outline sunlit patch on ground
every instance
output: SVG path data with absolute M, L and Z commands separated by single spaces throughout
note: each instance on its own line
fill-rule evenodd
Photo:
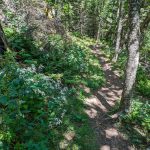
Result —
M 107 129 L 105 131 L 107 139 L 108 138 L 117 137 L 119 134 L 117 130 L 118 129 L 112 128 Z

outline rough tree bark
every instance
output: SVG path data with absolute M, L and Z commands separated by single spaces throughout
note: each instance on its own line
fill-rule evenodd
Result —
M 117 34 L 116 43 L 115 50 L 115 54 L 112 60 L 114 62 L 116 62 L 118 58 L 118 56 L 120 52 L 120 46 L 121 40 L 121 36 L 123 25 L 123 14 L 124 0 L 119 0 L 118 5 L 119 3 L 119 7 L 118 14 L 119 14 L 118 17 L 118 21 Z
M 3 52 L 6 51 L 7 47 L 8 47 L 7 40 L 6 40 L 4 32 L 0 21 L 0 54 L 1 54 L 5 53 Z
M 140 37 L 140 4 L 140 0 L 130 0 L 128 1 L 129 5 L 129 28 L 128 53 L 129 53 L 126 70 L 126 76 L 123 90 L 122 97 L 121 101 L 120 108 L 121 111 L 126 113 L 130 112 L 131 98 L 132 94 L 133 86 L 135 82 L 136 76 L 137 71 L 139 62 L 139 55 Z
M 97 7 L 99 16 L 98 28 L 96 38 L 96 42 L 98 45 L 98 41 L 99 43 L 101 36 L 102 38 L 102 30 L 101 32 L 102 26 L 102 17 L 101 17 L 104 6 L 105 2 L 106 1 L 102 0 L 100 3 L 100 7 L 99 5 L 97 6 L 98 8 Z
M 81 1 L 80 12 L 80 32 L 81 36 L 83 36 L 83 32 L 84 24 L 84 12 L 85 14 L 84 7 L 84 1 Z

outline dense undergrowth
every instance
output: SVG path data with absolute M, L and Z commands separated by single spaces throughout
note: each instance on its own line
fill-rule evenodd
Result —
M 138 43 L 140 43 L 140 63 L 137 74 L 137 78 L 133 94 L 131 111 L 127 115 L 122 114 L 116 124 L 117 128 L 123 131 L 126 136 L 125 140 L 138 149 L 145 150 L 149 147 L 150 139 L 149 135 L 150 131 L 150 106 L 149 102 L 150 96 L 150 33 L 149 23 L 150 21 L 149 14 L 149 1 L 133 1 L 111 0 L 72 0 L 68 1 L 54 0 L 46 0 L 42 1 L 38 0 L 0 0 L 0 54 L 0 92 L 0 150 L 24 150 L 28 149 L 47 150 L 57 150 L 61 149 L 72 150 L 97 150 L 96 143 L 99 139 L 99 135 L 96 140 L 94 135 L 88 125 L 88 118 L 84 111 L 84 100 L 91 94 L 85 92 L 83 88 L 94 90 L 94 95 L 96 89 L 101 87 L 105 82 L 104 75 L 98 60 L 92 53 L 91 49 L 99 49 L 112 60 L 115 50 L 115 46 L 121 49 L 117 63 L 112 63 L 115 71 L 117 68 L 120 73 L 122 81 L 125 77 L 126 63 L 129 56 L 133 57 L 130 48 L 133 43 L 127 40 L 135 37 L 135 49 L 139 49 Z M 114 138 L 112 135 L 112 138 L 102 139 L 101 143 L 105 144 L 107 150 L 107 144 L 112 144 L 115 139 L 115 143 L 122 144 L 120 140 L 123 137 Z M 141 25 L 137 27 L 141 34 L 134 34 L 135 30 L 131 27 L 136 23 Z M 118 111 L 118 105 L 108 113 Z M 114 91 L 113 84 L 111 90 L 117 95 L 118 91 Z M 99 122 L 94 125 L 101 125 L 99 118 L 95 118 Z M 5 53 L 7 46 L 7 42 L 10 49 Z M 135 67 L 135 64 L 130 63 L 130 65 Z M 120 105 L 118 100 L 114 99 L 118 104 Z M 102 123 L 103 125 L 105 118 L 105 114 Z M 110 73 L 110 80 L 113 80 Z M 90 38 L 98 39 L 96 41 Z M 126 53 L 128 48 L 129 54 Z M 108 133 L 101 133 L 105 135 Z
M 84 111 L 84 100 L 88 95 L 80 88 L 82 84 L 94 90 L 102 86 L 105 81 L 102 70 L 96 57 L 91 52 L 90 47 L 95 41 L 86 37 L 79 38 L 79 37 L 72 36 L 72 41 L 67 43 L 58 35 L 51 35 L 46 43 L 41 43 L 40 41 L 36 41 L 26 35 L 27 30 L 22 30 L 18 32 L 10 28 L 6 28 L 5 32 L 10 44 L 10 46 L 13 51 L 7 51 L 5 56 L 1 57 L 0 65 L 1 69 L 0 76 L 0 128 L 0 149 L 14 149 L 18 150 L 29 149 L 34 149 L 45 150 L 50 148 L 53 149 L 71 149 L 76 150 L 81 149 L 92 150 L 96 149 L 95 137 L 88 125 L 88 118 Z M 121 117 L 121 121 L 120 130 L 124 131 L 126 135 L 130 139 L 131 143 L 136 145 L 140 148 L 144 148 L 149 142 L 150 121 L 149 116 L 150 105 L 148 100 L 150 97 L 150 84 L 149 71 L 141 64 L 138 71 L 136 88 L 133 98 L 131 113 L 128 115 Z M 118 69 L 123 78 L 127 56 L 126 51 L 121 52 L 118 62 L 114 65 L 114 69 Z M 104 42 L 101 46 L 101 50 L 105 50 L 107 55 L 111 57 L 111 48 Z
M 59 35 L 50 36 L 48 41 L 43 47 L 39 41 L 39 43 L 31 38 L 26 37 L 25 31 L 19 32 L 13 30 L 8 27 L 5 31 L 11 47 L 14 51 L 7 51 L 5 56 L 1 57 L 0 68 L 1 66 L 0 79 L 0 108 L 1 106 L 0 115 L 0 149 L 17 149 L 15 150 L 32 149 L 42 150 L 51 149 L 59 149 L 65 147 L 65 149 L 83 149 L 90 150 L 95 143 L 93 143 L 93 136 L 89 130 L 87 116 L 84 112 L 83 105 L 84 100 L 87 95 L 80 89 L 80 85 L 84 85 L 94 89 L 100 87 L 104 82 L 104 78 L 103 73 L 97 59 L 93 56 L 84 39 L 78 39 L 74 36 L 72 41 L 68 44 L 65 43 Z M 71 134 L 71 139 L 64 138 L 69 134 Z M 89 40 L 89 45 L 93 41 L 87 38 L 86 40 Z
M 127 115 L 122 115 L 121 120 L 123 125 L 124 125 L 121 129 L 122 131 L 123 129 L 126 135 L 127 135 L 131 142 L 132 143 L 136 145 L 139 149 L 141 148 L 143 149 L 147 147 L 150 141 L 149 133 L 150 129 L 150 116 L 149 118 L 150 110 L 150 106 L 149 102 L 138 98 L 134 98 L 132 99 L 132 103 L 131 112 Z

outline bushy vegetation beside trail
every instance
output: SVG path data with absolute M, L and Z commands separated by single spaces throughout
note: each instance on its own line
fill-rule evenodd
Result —
M 121 130 L 124 130 L 125 135 L 131 140 L 131 144 L 132 143 L 138 147 L 140 149 L 145 149 L 146 144 L 148 147 L 150 140 L 149 132 L 150 130 L 150 116 L 149 118 L 150 112 L 150 104 L 148 100 L 143 100 L 138 98 L 134 98 L 132 99 L 132 103 L 131 112 L 127 115 L 122 115 L 121 117 L 122 125 L 125 125 L 121 127 Z
M 5 66 L 1 72 L 0 89 L 1 93 L 0 98 L 2 120 L 1 124 L 2 140 L 4 141 L 6 140 L 9 148 L 13 147 L 25 149 L 26 148 L 30 149 L 38 147 L 41 149 L 47 149 L 46 146 L 49 143 L 50 137 L 51 130 L 62 123 L 63 118 L 66 111 L 65 106 L 67 98 L 68 89 L 62 86 L 60 82 L 52 80 L 52 79 L 45 75 L 36 73 L 35 67 L 20 68 L 16 63 L 12 63 L 13 60 L 8 60 L 8 54 L 6 60 L 3 60 Z M 46 134 L 48 136 L 45 138 Z
M 47 150 L 57 150 L 61 149 L 70 150 L 96 150 L 105 145 L 115 148 L 125 145 L 126 150 L 130 144 L 138 149 L 149 149 L 150 115 L 149 109 L 150 89 L 150 4 L 150 0 L 78 0 L 0 0 L 0 150 L 24 150 L 28 149 Z M 109 116 L 94 106 L 90 105 L 92 112 L 98 114 L 93 119 L 90 129 L 88 125 L 88 118 L 84 111 L 86 106 L 85 100 L 90 95 L 97 97 L 107 110 L 111 109 L 109 113 L 115 112 L 112 103 L 117 102 L 119 105 L 119 119 L 114 121 L 110 119 L 111 127 L 118 124 L 117 129 L 125 129 L 126 138 L 119 134 L 117 138 L 107 138 L 105 133 L 107 128 L 109 128 Z M 100 57 L 100 61 L 104 66 L 105 75 L 108 83 L 100 90 L 105 81 L 102 69 L 96 57 Z M 119 81 L 112 82 L 112 80 L 118 80 L 117 68 L 121 77 L 120 81 L 123 81 L 123 92 L 122 97 L 120 91 L 121 85 Z M 110 62 L 102 60 L 104 55 L 110 58 Z M 101 49 L 101 54 L 95 57 L 93 53 L 97 53 Z M 107 97 L 111 97 L 111 103 L 107 102 Z M 121 103 L 116 99 L 121 95 Z M 113 68 L 109 67 L 110 63 L 115 67 Z M 91 132 L 91 128 L 95 131 L 95 134 Z M 95 50 L 92 54 L 91 50 Z
M 102 84 L 104 80 L 102 71 L 98 61 L 96 57 L 92 54 L 90 49 L 89 49 L 88 45 L 93 44 L 93 41 L 87 38 L 83 39 L 72 37 L 72 41 L 71 41 L 67 44 L 63 41 L 60 35 L 54 35 L 50 36 L 47 43 L 41 48 L 41 45 L 33 40 L 32 38 L 30 39 L 24 35 L 27 35 L 24 33 L 28 32 L 28 30 L 18 33 L 15 32 L 10 29 L 7 29 L 6 32 L 10 40 L 11 46 L 13 49 L 17 50 L 17 53 L 16 58 L 24 64 L 29 65 L 34 64 L 38 71 L 45 74 L 49 75 L 54 78 L 58 78 L 62 79 L 63 82 L 67 84 L 84 84 L 92 88 L 97 88 Z
M 80 89 L 80 85 L 84 85 L 93 89 L 100 87 L 104 82 L 103 73 L 97 59 L 92 54 L 89 48 L 76 42 L 75 37 L 73 41 L 68 44 L 64 43 L 60 36 L 57 35 L 49 37 L 49 40 L 43 48 L 39 43 L 36 43 L 31 37 L 30 41 L 22 32 L 18 33 L 10 28 L 6 28 L 6 34 L 9 41 L 10 39 L 10 46 L 14 51 L 7 51 L 5 55 L 1 59 L 0 65 L 1 69 L 0 74 L 0 135 L 0 149 L 16 149 L 20 150 L 29 149 L 34 149 L 45 150 L 50 148 L 55 149 L 61 147 L 64 139 L 64 133 L 70 132 L 76 135 L 71 143 L 69 140 L 67 147 L 72 147 L 86 149 L 90 149 L 92 140 L 94 138 L 89 130 L 87 117 L 83 109 L 83 102 L 85 98 L 84 92 Z M 91 137 L 91 142 L 89 142 L 89 137 Z M 80 125 L 80 130 L 77 129 Z M 85 142 L 82 142 L 83 138 Z
M 150 96 L 150 77 L 147 71 L 145 70 L 141 67 L 142 68 L 139 68 L 137 76 L 137 83 L 136 88 L 139 93 L 140 94 L 148 98 L 149 100 Z

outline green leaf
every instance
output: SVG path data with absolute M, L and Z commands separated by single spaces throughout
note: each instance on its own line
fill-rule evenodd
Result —
M 0 104 L 5 105 L 7 105 L 8 100 L 6 96 L 1 96 L 0 99 Z

